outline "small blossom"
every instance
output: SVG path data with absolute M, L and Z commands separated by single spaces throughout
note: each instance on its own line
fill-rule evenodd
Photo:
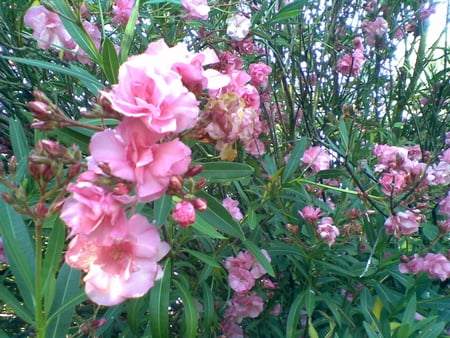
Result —
M 188 227 L 195 222 L 196 216 L 194 205 L 189 201 L 183 200 L 184 201 L 177 202 L 175 206 L 172 214 L 172 218 L 180 225 L 183 227 L 187 228 Z
M 370 46 L 375 47 L 378 40 L 383 38 L 388 29 L 388 23 L 385 19 L 381 17 L 377 17 L 374 21 L 363 20 L 362 25 L 362 29 L 366 37 L 366 43 Z
M 326 240 L 329 246 L 330 246 L 335 242 L 336 238 L 340 234 L 339 229 L 335 226 L 332 224 L 334 223 L 332 218 L 330 217 L 323 217 L 320 223 L 317 227 L 316 231 L 320 238 Z
M 113 16 L 111 22 L 116 25 L 120 25 L 125 26 L 128 22 L 132 12 L 134 6 L 135 0 L 116 0 L 113 6 L 112 5 L 112 10 Z
M 319 208 L 314 209 L 312 206 L 306 206 L 301 210 L 303 211 L 298 211 L 299 215 L 306 221 L 310 223 L 315 223 L 323 214 L 322 212 L 321 214 L 321 209 Z
M 249 68 L 249 72 L 251 77 L 251 79 L 250 83 L 255 86 L 258 86 L 265 87 L 268 81 L 268 77 L 272 70 L 273 69 L 269 66 L 261 62 L 259 62 L 255 64 L 250 64 Z
M 416 218 L 415 214 L 408 210 L 400 212 L 397 212 L 395 216 L 391 216 L 386 220 L 384 224 L 386 233 L 390 234 L 394 234 L 398 238 L 404 235 L 409 235 L 418 231 L 419 227 L 419 224 Z
M 336 70 L 340 73 L 347 76 L 355 76 L 359 74 L 361 70 L 363 64 L 365 60 L 365 56 L 361 50 L 357 49 L 352 53 L 347 53 L 340 57 L 337 63 Z
M 227 25 L 227 34 L 232 40 L 239 41 L 243 40 L 248 34 L 251 26 L 251 20 L 242 14 L 238 13 L 230 16 L 226 21 Z
M 239 201 L 235 200 L 228 196 L 222 201 L 222 204 L 229 212 L 236 221 L 240 221 L 243 217 L 243 216 L 238 206 L 239 206 Z
M 302 158 L 302 162 L 307 165 L 312 169 L 313 173 L 316 173 L 322 170 L 326 170 L 330 168 L 330 157 L 327 152 L 327 151 L 323 149 L 318 146 L 313 146 L 315 147 L 311 147 L 305 151 Z
M 208 5 L 207 0 L 181 0 L 182 5 L 184 9 L 185 9 L 187 13 L 187 17 L 190 18 L 204 20 L 208 19 L 210 8 Z

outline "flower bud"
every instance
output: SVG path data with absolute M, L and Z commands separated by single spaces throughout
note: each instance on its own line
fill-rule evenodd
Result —
M 195 209 L 193 205 L 190 201 L 182 200 L 176 204 L 172 214 L 172 218 L 181 226 L 186 228 L 193 223 L 194 223 L 196 218 Z
M 52 117 L 53 113 L 51 109 L 46 103 L 39 101 L 32 101 L 28 103 L 28 108 L 32 114 L 32 115 L 36 120 L 43 121 L 50 121 Z
M 8 164 L 9 172 L 14 176 L 16 174 L 17 168 L 17 160 L 15 156 L 13 156 L 9 159 Z
M 207 202 L 205 199 L 201 198 L 197 198 L 192 201 L 192 202 L 196 210 L 201 211 L 206 211 L 208 207 Z
M 179 175 L 174 176 L 170 177 L 169 184 L 169 189 L 172 191 L 176 191 L 174 192 L 181 191 L 183 188 L 184 182 L 183 178 Z
M 15 202 L 15 200 L 11 194 L 6 192 L 3 192 L 2 195 L 2 199 L 9 204 L 14 204 Z
M 45 139 L 47 140 L 42 140 L 37 143 L 40 143 L 43 149 L 52 157 L 59 158 L 63 156 L 65 154 L 66 150 L 60 145 L 56 142 L 51 140 Z
M 189 166 L 188 170 L 185 175 L 187 177 L 193 177 L 199 174 L 203 171 L 204 167 L 203 165 L 194 165 L 190 167 Z
M 45 204 L 45 203 L 40 202 L 36 204 L 34 208 L 35 214 L 42 220 L 46 219 L 48 214 L 48 208 Z
M 68 172 L 68 177 L 72 178 L 73 177 L 77 176 L 80 173 L 81 169 L 81 165 L 80 163 L 76 163 L 69 167 Z
M 198 180 L 195 185 L 195 188 L 197 191 L 200 190 L 206 185 L 207 181 L 205 178 L 202 178 Z

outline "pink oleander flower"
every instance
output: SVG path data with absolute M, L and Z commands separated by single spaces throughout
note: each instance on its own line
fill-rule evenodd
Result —
M 322 213 L 320 208 L 316 208 L 315 210 L 312 206 L 306 206 L 301 210 L 303 211 L 298 211 L 299 215 L 306 221 L 310 223 L 316 223 L 319 218 L 319 217 L 323 216 L 323 213 Z
M 441 200 L 439 204 L 439 214 L 441 215 L 450 216 L 450 192 L 449 192 L 446 197 Z
M 112 24 L 126 26 L 128 22 L 134 7 L 135 1 L 136 0 L 116 0 L 112 7 L 112 10 L 113 16 L 111 20 Z
M 235 200 L 234 201 L 231 197 L 227 196 L 222 202 L 222 204 L 229 212 L 236 221 L 240 221 L 243 217 L 243 216 L 239 208 L 239 201 Z
M 337 63 L 336 70 L 340 73 L 347 76 L 355 76 L 359 74 L 361 70 L 362 66 L 365 61 L 365 57 L 362 50 L 357 49 L 352 53 L 347 53 L 341 56 Z
M 323 149 L 319 146 L 311 147 L 305 151 L 301 160 L 305 164 L 309 166 L 312 170 L 314 174 L 322 170 L 326 170 L 330 168 L 330 157 L 326 150 Z
M 440 161 L 443 162 L 444 162 L 450 165 L 450 148 L 446 150 L 442 153 L 443 154 L 439 156 Z M 450 138 L 449 139 L 450 141 Z
M 186 172 L 191 161 L 191 149 L 177 139 L 162 143 L 155 143 L 158 135 L 150 132 L 139 119 L 125 118 L 115 130 L 106 130 L 96 134 L 91 138 L 90 149 L 92 156 L 88 163 L 89 168 L 98 172 L 102 172 L 98 164 L 108 165 L 109 174 L 135 183 L 136 194 L 140 202 L 146 203 L 161 197 L 167 189 L 172 176 L 182 175 Z
M 450 184 L 450 164 L 443 161 L 441 161 L 437 164 L 435 164 L 428 168 L 426 172 L 426 180 L 430 185 L 439 186 L 445 186 L 449 184 Z
M 438 225 L 440 229 L 441 233 L 446 233 L 450 232 L 450 218 L 446 219 L 448 220 L 442 221 L 438 221 Z
M 182 5 L 184 9 L 185 9 L 187 13 L 187 17 L 190 18 L 203 20 L 207 20 L 209 15 L 210 9 L 208 5 L 207 0 L 181 0 Z
M 375 47 L 378 40 L 383 38 L 389 27 L 388 23 L 385 19 L 381 17 L 377 17 L 374 21 L 363 20 L 362 25 L 362 29 L 365 35 L 366 39 L 366 43 L 370 46 Z
M 74 268 L 86 271 L 84 279 L 86 292 L 90 299 L 100 305 L 112 306 L 122 302 L 128 298 L 135 298 L 143 296 L 153 286 L 155 281 L 162 277 L 162 269 L 158 263 L 170 250 L 169 245 L 161 240 L 154 224 L 150 224 L 144 216 L 135 213 L 125 224 L 126 232 L 122 237 L 107 245 L 97 245 L 90 241 L 88 237 L 75 236 L 70 243 L 65 256 L 67 264 Z
M 340 234 L 339 229 L 335 226 L 332 224 L 334 223 L 332 218 L 330 217 L 323 217 L 317 227 L 316 231 L 319 236 L 321 239 L 325 239 L 330 247 L 335 242 L 336 238 Z
M 39 46 L 44 49 L 48 49 L 55 47 L 71 49 L 75 48 L 75 43 L 64 27 L 58 15 L 48 10 L 43 6 L 31 6 L 25 14 L 24 19 L 25 24 L 33 29 L 33 35 L 37 40 Z
M 227 25 L 227 34 L 232 40 L 239 41 L 243 40 L 248 34 L 251 26 L 251 22 L 249 18 L 239 13 L 237 13 L 230 16 L 226 21 Z
M 244 331 L 243 333 L 243 328 L 239 325 L 235 323 L 231 322 L 223 321 L 220 325 L 223 335 L 219 337 L 224 338 L 245 338 Z
M 266 86 L 268 81 L 269 75 L 272 71 L 271 67 L 262 62 L 259 62 L 255 64 L 250 64 L 249 68 L 249 72 L 251 77 L 251 79 L 250 83 L 255 86 L 259 86 L 264 87 Z
M 177 223 L 183 227 L 187 228 L 188 227 L 195 222 L 196 218 L 196 215 L 194 205 L 189 201 L 183 200 L 181 201 L 176 203 L 172 213 L 172 217 Z
M 83 26 L 91 38 L 98 51 L 101 47 L 101 33 L 97 26 L 87 21 L 83 21 Z M 69 53 L 64 53 L 64 58 L 70 61 L 76 58 L 80 62 L 85 64 L 89 64 L 91 62 L 86 52 L 77 45 L 73 50 L 73 54 Z
M 224 315 L 224 321 L 233 323 L 240 324 L 244 318 L 257 318 L 264 308 L 264 302 L 262 298 L 253 293 L 249 294 L 243 294 L 235 293 L 230 301 L 229 306 Z
M 396 196 L 403 192 L 407 186 L 405 179 L 407 177 L 407 173 L 399 172 L 397 173 L 384 173 L 381 178 L 379 182 L 382 186 L 382 192 L 387 196 Z
M 119 69 L 119 83 L 113 86 L 112 91 L 102 93 L 111 103 L 111 108 L 124 116 L 141 120 L 150 131 L 163 135 L 181 132 L 194 126 L 198 118 L 199 108 L 195 95 L 184 86 L 181 75 L 169 68 L 163 66 L 165 56 L 163 52 L 155 55 L 143 54 L 130 57 Z
M 416 254 L 414 254 L 414 256 L 406 262 L 399 264 L 399 271 L 402 273 L 410 273 L 417 274 L 423 271 L 424 271 L 424 259 Z
M 124 202 L 130 202 L 130 197 L 118 194 L 112 191 L 107 187 L 98 186 L 92 181 L 99 176 L 92 172 L 88 171 L 80 175 L 76 183 L 70 183 L 66 189 L 72 194 L 65 200 L 60 217 L 71 230 L 69 237 L 77 235 L 88 238 L 90 241 L 100 245 L 108 244 L 123 236 L 125 232 L 126 210 Z
M 450 261 L 443 255 L 439 253 L 439 254 L 428 253 L 423 260 L 423 268 L 428 274 L 430 278 L 438 278 L 443 281 L 450 277 Z
M 3 242 L 3 239 L 0 235 L 0 262 L 3 262 L 8 263 L 8 259 L 7 258 L 6 253 Z
M 374 171 L 380 172 L 389 169 L 402 168 L 403 164 L 408 160 L 409 149 L 405 147 L 400 147 L 385 145 L 376 145 L 373 150 L 374 154 L 377 158 L 378 163 Z
M 386 233 L 395 235 L 395 237 L 399 238 L 404 235 L 409 235 L 418 231 L 419 227 L 419 223 L 418 222 L 415 214 L 408 210 L 405 211 L 397 212 L 395 216 L 388 217 L 384 224 Z

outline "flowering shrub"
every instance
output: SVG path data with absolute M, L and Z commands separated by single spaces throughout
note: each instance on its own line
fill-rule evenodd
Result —
M 0 329 L 11 335 L 21 331 L 25 336 L 236 337 L 445 337 L 450 329 L 448 304 L 450 205 L 449 53 L 426 31 L 435 9 L 432 3 L 413 1 L 394 3 L 343 1 L 334 2 L 276 1 L 59 1 L 43 0 L 29 4 L 1 3 L 0 10 L 13 25 L 0 26 L 0 73 L 11 88 L 0 87 L 0 108 L 9 121 L 0 123 L 2 157 L 0 219 L 1 298 L 7 319 L 0 319 Z

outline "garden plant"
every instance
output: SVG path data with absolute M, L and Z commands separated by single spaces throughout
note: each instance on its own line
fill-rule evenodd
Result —
M 314 337 L 339 338 L 362 337 L 450 337 L 450 34 L 436 23 L 449 17 L 447 1 L 403 0 L 79 0 L 0 1 L 0 8 L 0 303 L 0 337 Z

